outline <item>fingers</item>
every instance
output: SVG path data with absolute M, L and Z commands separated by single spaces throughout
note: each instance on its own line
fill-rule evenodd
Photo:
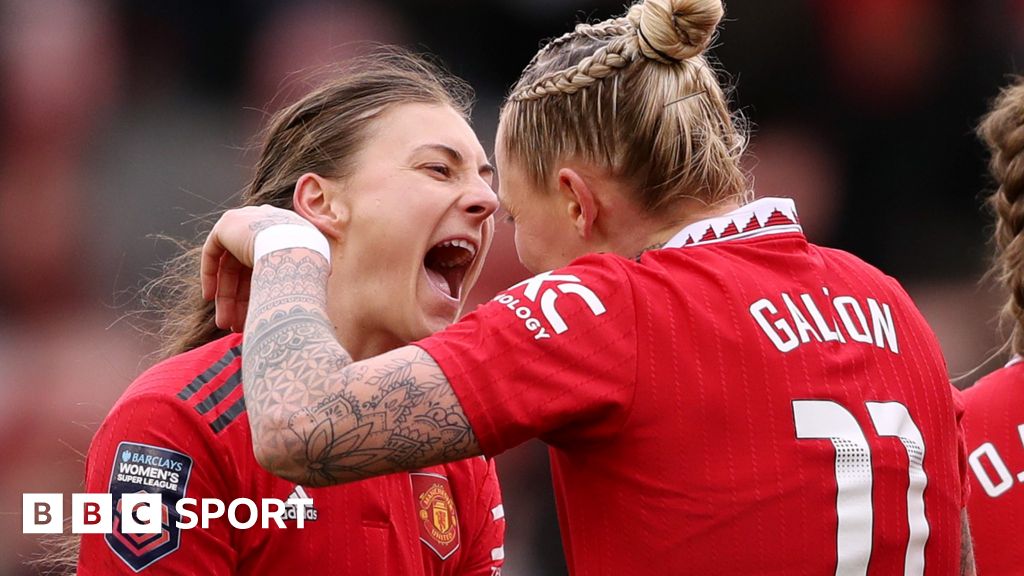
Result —
M 239 278 L 235 304 L 235 321 L 233 324 L 232 330 L 236 332 L 243 332 L 247 317 L 252 271 L 244 267 Z
M 226 211 L 214 226 L 204 243 L 200 263 L 202 294 L 204 299 L 215 301 L 217 326 L 222 329 L 242 330 L 246 319 L 251 281 L 251 271 L 255 238 L 260 231 L 278 224 L 291 224 L 312 225 L 293 212 L 267 205 L 243 207 Z
M 221 259 L 226 251 L 225 247 L 219 242 L 216 225 L 207 238 L 202 249 L 200 268 L 203 298 L 208 301 L 213 299 L 217 292 L 218 288 L 218 278 Z
M 245 268 L 232 254 L 226 252 L 221 255 L 216 276 L 215 306 L 216 310 L 215 320 L 218 327 L 222 329 L 233 329 L 237 322 L 236 313 L 236 307 L 239 285 L 239 280 Z

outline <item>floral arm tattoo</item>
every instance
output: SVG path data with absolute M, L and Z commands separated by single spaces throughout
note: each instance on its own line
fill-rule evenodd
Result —
M 336 339 L 334 328 L 326 315 L 327 265 L 319 255 L 305 248 L 274 251 L 256 265 L 252 277 L 249 313 L 244 335 L 243 370 L 246 401 L 256 455 L 263 466 L 280 477 L 308 486 L 323 486 L 480 455 L 477 440 L 443 372 L 426 352 L 411 345 L 356 364 Z

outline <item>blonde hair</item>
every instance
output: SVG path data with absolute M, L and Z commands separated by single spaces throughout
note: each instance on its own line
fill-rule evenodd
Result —
M 606 166 L 614 176 L 632 184 L 637 189 L 639 205 L 652 214 L 686 196 L 711 205 L 719 201 L 745 199 L 749 181 L 739 163 L 748 141 L 742 120 L 730 112 L 727 95 L 704 54 L 725 11 L 720 0 L 646 0 L 630 6 L 626 16 L 594 24 L 578 24 L 575 30 L 547 43 L 534 57 L 513 89 L 501 112 L 504 151 L 523 167 L 536 185 L 543 187 L 556 161 L 574 157 Z
M 1018 78 L 1016 82 L 1002 91 L 980 124 L 978 134 L 987 146 L 991 155 L 989 167 L 998 187 L 988 198 L 988 203 L 996 218 L 994 237 L 996 256 L 992 271 L 1010 294 L 1002 310 L 1002 321 L 1012 326 L 1009 348 L 1013 354 L 1024 354 L 1024 79 Z

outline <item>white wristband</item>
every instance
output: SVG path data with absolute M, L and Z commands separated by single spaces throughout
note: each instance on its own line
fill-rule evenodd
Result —
M 326 259 L 329 266 L 331 262 L 329 244 L 327 238 L 318 230 L 310 226 L 290 224 L 277 224 L 269 227 L 257 233 L 254 242 L 253 263 L 257 262 L 264 256 L 275 251 L 294 248 L 304 248 L 318 252 Z

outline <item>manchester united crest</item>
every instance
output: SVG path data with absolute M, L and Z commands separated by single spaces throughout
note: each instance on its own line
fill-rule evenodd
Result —
M 437 554 L 442 560 L 446 559 L 459 548 L 460 543 L 458 517 L 448 480 L 445 476 L 436 473 L 420 472 L 410 473 L 419 521 L 421 541 Z

